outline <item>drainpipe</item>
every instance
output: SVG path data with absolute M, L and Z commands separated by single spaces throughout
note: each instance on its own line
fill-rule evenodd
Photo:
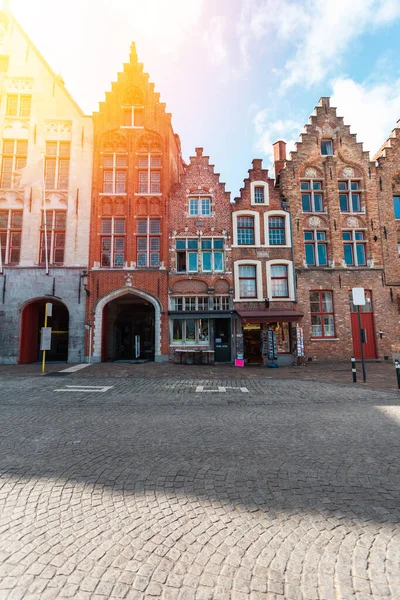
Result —
M 290 230 L 291 247 L 292 263 L 293 288 L 294 292 L 294 303 L 297 304 L 297 292 L 296 279 L 295 268 L 294 253 L 293 234 L 292 217 L 292 213 L 288 211 L 286 207 L 284 207 L 285 212 L 287 212 L 289 216 Z

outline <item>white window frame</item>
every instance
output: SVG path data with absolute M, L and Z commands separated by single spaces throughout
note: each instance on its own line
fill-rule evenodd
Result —
M 135 110 L 144 110 L 145 107 L 140 105 L 124 105 L 126 106 L 122 106 L 123 113 L 125 118 L 125 111 L 129 110 L 130 108 L 131 112 L 131 125 L 124 125 L 126 124 L 121 125 L 122 130 L 123 129 L 144 129 L 144 124 L 140 126 L 134 125 L 135 115 Z
M 102 216 L 100 219 L 100 269 L 120 269 L 124 268 L 126 263 L 127 241 L 127 236 L 126 231 L 127 221 L 124 217 L 106 216 Z M 122 266 L 114 265 L 114 259 L 115 249 L 114 244 L 115 238 L 124 238 L 124 258 Z M 110 261 L 110 266 L 102 266 L 102 238 L 111 238 Z M 123 234 L 115 232 L 115 221 L 124 221 L 125 225 Z M 107 220 L 111 220 L 111 233 L 103 233 L 102 228 L 102 222 Z
M 345 215 L 352 214 L 363 214 L 366 212 L 363 208 L 363 196 L 361 192 L 361 179 L 354 178 L 346 179 L 342 178 L 338 179 L 337 183 L 347 183 L 347 190 L 338 190 L 339 200 L 339 207 L 340 213 Z M 360 210 L 358 211 L 352 211 L 352 197 L 353 193 L 359 196 Z M 343 211 L 340 206 L 340 195 L 347 195 L 347 202 L 349 207 L 349 211 Z M 359 188 L 356 190 L 351 190 L 351 185 L 353 182 L 358 184 Z
M 300 194 L 301 210 L 303 214 L 309 215 L 313 213 L 320 214 L 318 215 L 327 213 L 327 209 L 325 205 L 324 182 L 323 178 L 319 177 L 311 178 L 304 177 L 300 179 Z M 302 194 L 310 194 L 311 204 L 311 210 L 309 211 L 303 209 L 302 198 Z M 314 194 L 316 193 L 322 195 L 322 211 L 317 211 L 315 208 L 315 203 Z M 310 185 L 310 190 L 301 190 L 301 184 L 307 181 Z M 321 183 L 321 189 L 319 190 L 313 187 L 314 182 Z
M 22 239 L 23 217 L 23 210 L 13 209 L 1 209 L 1 212 L 8 212 L 7 221 L 7 227 L 0 231 L 6 234 L 6 242 L 5 246 L 1 246 L 1 251 L 4 251 L 4 258 L 3 265 L 9 265 L 7 264 L 15 265 L 20 264 L 21 259 L 22 245 Z M 13 233 L 20 233 L 21 237 L 21 241 L 19 249 L 19 261 L 13 262 L 10 261 L 11 239 Z M 11 227 L 12 219 L 12 213 L 17 213 L 21 215 L 22 222 L 21 223 L 21 228 L 19 229 Z
M 287 212 L 279 210 L 274 211 L 270 211 L 264 214 L 265 243 L 265 246 L 273 248 L 291 248 L 292 244 L 290 226 L 290 220 L 289 215 Z M 269 217 L 282 217 L 286 220 L 284 221 L 285 227 L 285 244 L 281 245 L 271 245 L 269 242 Z
M 271 302 L 291 301 L 295 301 L 294 286 L 293 269 L 293 265 L 292 261 L 288 260 L 279 259 L 275 259 L 266 262 L 266 270 L 267 292 L 267 296 Z M 289 297 L 272 297 L 272 287 L 271 266 L 274 265 L 283 265 L 287 266 L 288 283 L 288 287 Z
M 185 318 L 177 318 L 171 315 L 170 322 L 170 345 L 175 347 L 180 346 L 185 346 L 189 348 L 200 346 L 209 346 L 211 341 L 210 336 L 211 331 L 210 322 L 210 318 L 203 318 L 197 315 L 193 312 Z M 195 320 L 195 341 L 192 343 L 186 343 L 186 320 Z M 180 320 L 182 327 L 182 341 L 173 341 L 173 320 Z M 198 332 L 199 334 L 199 321 L 208 321 L 208 340 L 204 341 L 199 341 Z
M 153 217 L 138 217 L 136 221 L 136 231 L 135 235 L 136 241 L 136 265 L 137 269 L 148 268 L 159 269 L 161 264 L 161 219 Z M 138 247 L 138 238 L 142 239 L 146 239 L 146 265 L 139 265 L 138 256 L 141 252 L 139 252 Z M 159 239 L 158 261 L 158 265 L 151 265 L 151 254 L 155 254 L 157 251 L 151 250 L 151 239 Z M 137 230 L 137 225 L 139 221 L 144 221 L 147 223 L 146 228 L 146 233 L 139 233 Z M 150 228 L 150 221 L 157 221 L 159 224 L 159 233 L 151 233 Z
M 260 240 L 260 213 L 256 211 L 243 210 L 241 211 L 236 211 L 232 213 L 233 225 L 233 247 L 243 248 L 254 247 L 258 247 L 261 245 Z M 246 216 L 254 218 L 254 239 L 255 243 L 252 245 L 238 245 L 237 221 L 238 217 L 246 217 Z
M 102 176 L 102 191 L 100 195 L 107 196 L 127 196 L 127 181 L 128 159 L 128 152 L 103 152 L 102 155 L 103 165 L 101 166 Z M 120 171 L 125 171 L 125 192 L 117 192 L 117 179 L 116 174 Z M 104 179 L 104 171 L 112 171 L 113 176 L 112 181 L 112 192 L 104 191 L 105 180 Z M 113 156 L 113 167 L 108 167 L 104 165 L 104 156 Z M 122 167 L 117 166 L 117 157 L 122 156 L 126 157 L 126 166 Z
M 170 310 L 181 313 L 186 312 L 194 313 L 198 311 L 207 311 L 207 312 L 211 310 L 209 301 L 210 297 L 203 294 L 196 295 L 192 295 L 186 294 L 188 295 L 184 295 L 172 296 L 170 298 Z M 181 298 L 182 302 L 182 310 L 177 309 L 173 305 L 174 301 Z M 200 298 L 204 299 L 207 298 L 207 306 L 204 308 L 199 305 L 199 300 Z M 193 310 L 190 308 L 189 299 L 195 298 L 195 309 Z
M 138 175 L 137 186 L 138 184 L 137 191 L 134 195 L 157 196 L 162 196 L 162 183 L 161 179 L 162 167 L 162 156 L 161 152 L 154 152 L 152 153 L 138 153 L 137 157 L 137 167 Z M 160 175 L 160 179 L 158 183 L 160 188 L 160 192 L 152 192 L 151 189 L 152 182 L 151 179 L 151 172 L 158 172 Z M 140 172 L 144 172 L 147 171 L 147 192 L 140 189 L 141 184 L 140 179 Z M 160 166 L 155 167 L 150 164 L 153 158 L 158 158 L 160 162 L 159 163 Z M 146 157 L 147 157 L 147 166 L 145 167 L 140 166 L 140 159 Z
M 23 168 L 27 166 L 28 147 L 28 140 L 24 139 L 14 139 L 4 138 L 2 145 L 2 162 L 0 176 L 0 187 L 3 189 L 17 189 L 21 186 L 19 184 L 20 176 L 15 172 Z M 12 164 L 10 176 L 11 178 L 11 186 L 8 188 L 3 186 L 2 182 L 4 171 L 4 160 L 12 158 Z M 26 154 L 18 154 L 18 142 L 26 143 L 27 147 L 26 150 Z M 12 154 L 4 152 L 4 143 L 6 142 L 13 143 L 13 152 Z M 25 161 L 23 165 L 19 164 L 18 165 L 19 161 Z
M 207 237 L 209 236 L 200 239 L 199 249 L 200 267 L 200 272 L 207 273 L 223 273 L 225 270 L 225 240 L 221 237 Z M 209 270 L 204 269 L 203 264 L 204 266 L 203 254 L 207 252 L 211 253 L 211 269 Z M 222 269 L 216 270 L 215 267 L 215 253 L 222 253 Z M 202 249 L 202 242 L 206 240 L 211 240 L 211 249 Z M 223 249 L 214 248 L 214 240 L 223 240 Z
M 192 196 L 188 196 L 188 217 L 196 217 L 200 216 L 205 217 L 209 217 L 213 216 L 212 203 L 212 199 L 210 195 L 206 195 L 202 196 L 190 195 Z M 203 200 L 209 200 L 209 212 L 203 212 L 203 208 L 202 203 Z M 197 201 L 197 213 L 191 213 L 191 201 Z
M 69 189 L 70 166 L 71 158 L 71 141 L 46 140 L 45 170 L 44 176 L 45 180 L 45 185 L 47 189 L 52 190 L 59 190 L 64 191 Z M 55 186 L 48 186 L 46 181 L 47 175 L 47 167 L 48 161 L 55 161 L 55 167 L 54 182 Z M 68 161 L 68 182 L 66 186 L 61 186 L 60 181 L 60 163 L 63 161 Z M 66 144 L 67 142 L 69 145 L 69 155 L 61 155 L 60 150 L 61 144 Z M 57 144 L 56 150 L 56 154 L 47 154 L 47 144 Z
M 249 260 L 243 259 L 234 262 L 234 282 L 235 296 L 233 300 L 235 302 L 256 302 L 264 300 L 262 290 L 263 290 L 262 271 L 262 262 L 255 260 Z M 257 294 L 255 298 L 241 298 L 240 295 L 239 268 L 239 266 L 248 266 L 256 266 L 256 290 Z
M 196 237 L 192 237 L 176 237 L 174 245 L 175 259 L 176 260 L 175 267 L 175 271 L 177 274 L 190 273 L 197 273 L 200 271 L 199 266 L 199 257 L 201 245 L 199 239 Z M 182 271 L 178 270 L 178 254 L 184 252 L 186 253 L 186 270 Z M 189 270 L 189 261 L 188 254 L 190 253 L 196 254 L 196 270 Z M 194 241 L 192 240 L 197 240 L 197 249 L 188 249 L 188 242 L 189 240 Z M 175 242 L 185 240 L 186 245 L 186 249 L 178 249 Z
M 65 258 L 67 239 L 67 221 L 68 215 L 66 210 L 46 210 L 46 220 L 49 221 L 49 215 L 51 215 L 51 227 L 46 226 L 47 235 L 50 239 L 47 247 L 49 258 L 49 264 L 52 265 L 63 266 L 65 263 Z M 56 248 L 55 243 L 56 234 L 64 234 L 63 261 L 61 262 L 55 262 L 55 252 Z M 41 221 L 39 245 L 39 264 L 43 265 L 47 262 L 41 260 L 41 256 L 42 250 L 45 251 L 45 239 L 44 241 L 45 229 L 43 224 L 44 216 L 44 212 L 42 209 L 41 214 Z M 65 217 L 65 229 L 60 229 L 56 227 L 56 214 L 63 214 Z
M 28 93 L 29 94 L 19 93 L 8 93 L 6 96 L 6 107 L 5 116 L 8 118 L 22 118 L 29 119 L 31 115 L 32 111 L 32 95 Z M 8 99 L 12 96 L 17 96 L 17 115 L 8 115 Z M 29 115 L 22 115 L 22 98 L 30 98 L 30 106 Z
M 267 182 L 263 181 L 252 181 L 250 185 L 250 189 L 251 203 L 252 206 L 265 206 L 269 205 L 269 187 Z M 262 203 L 256 203 L 255 200 L 255 188 L 257 187 L 262 187 L 264 191 L 264 202 Z

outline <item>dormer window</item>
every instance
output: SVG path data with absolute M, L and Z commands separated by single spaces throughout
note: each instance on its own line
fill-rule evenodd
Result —
M 142 128 L 144 127 L 144 107 L 129 106 L 131 107 L 123 107 L 123 127 L 127 127 Z
M 325 156 L 332 155 L 333 155 L 333 144 L 332 140 L 326 139 L 325 139 L 321 141 L 321 155 Z

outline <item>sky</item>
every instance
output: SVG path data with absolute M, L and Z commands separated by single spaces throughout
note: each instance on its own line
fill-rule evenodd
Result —
M 390 134 L 400 116 L 400 0 L 70 0 L 10 0 L 9 5 L 15 16 L 53 69 L 62 74 L 66 87 L 86 114 L 96 110 L 124 62 L 128 62 L 130 43 L 135 41 L 139 58 L 172 115 L 174 131 L 180 135 L 184 159 L 188 162 L 196 147 L 202 147 L 233 197 L 237 196 L 253 158 L 262 158 L 264 166 L 272 171 L 274 142 L 281 138 L 288 143 L 288 152 L 293 148 L 321 96 L 331 96 L 331 103 L 372 156 Z

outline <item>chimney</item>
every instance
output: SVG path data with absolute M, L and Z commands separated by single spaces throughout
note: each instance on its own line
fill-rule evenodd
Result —
M 279 140 L 273 144 L 274 152 L 274 161 L 275 179 L 284 167 L 286 159 L 286 142 Z
M 203 156 L 203 148 L 201 147 L 197 147 L 196 149 L 195 147 L 196 157 L 199 158 Z

